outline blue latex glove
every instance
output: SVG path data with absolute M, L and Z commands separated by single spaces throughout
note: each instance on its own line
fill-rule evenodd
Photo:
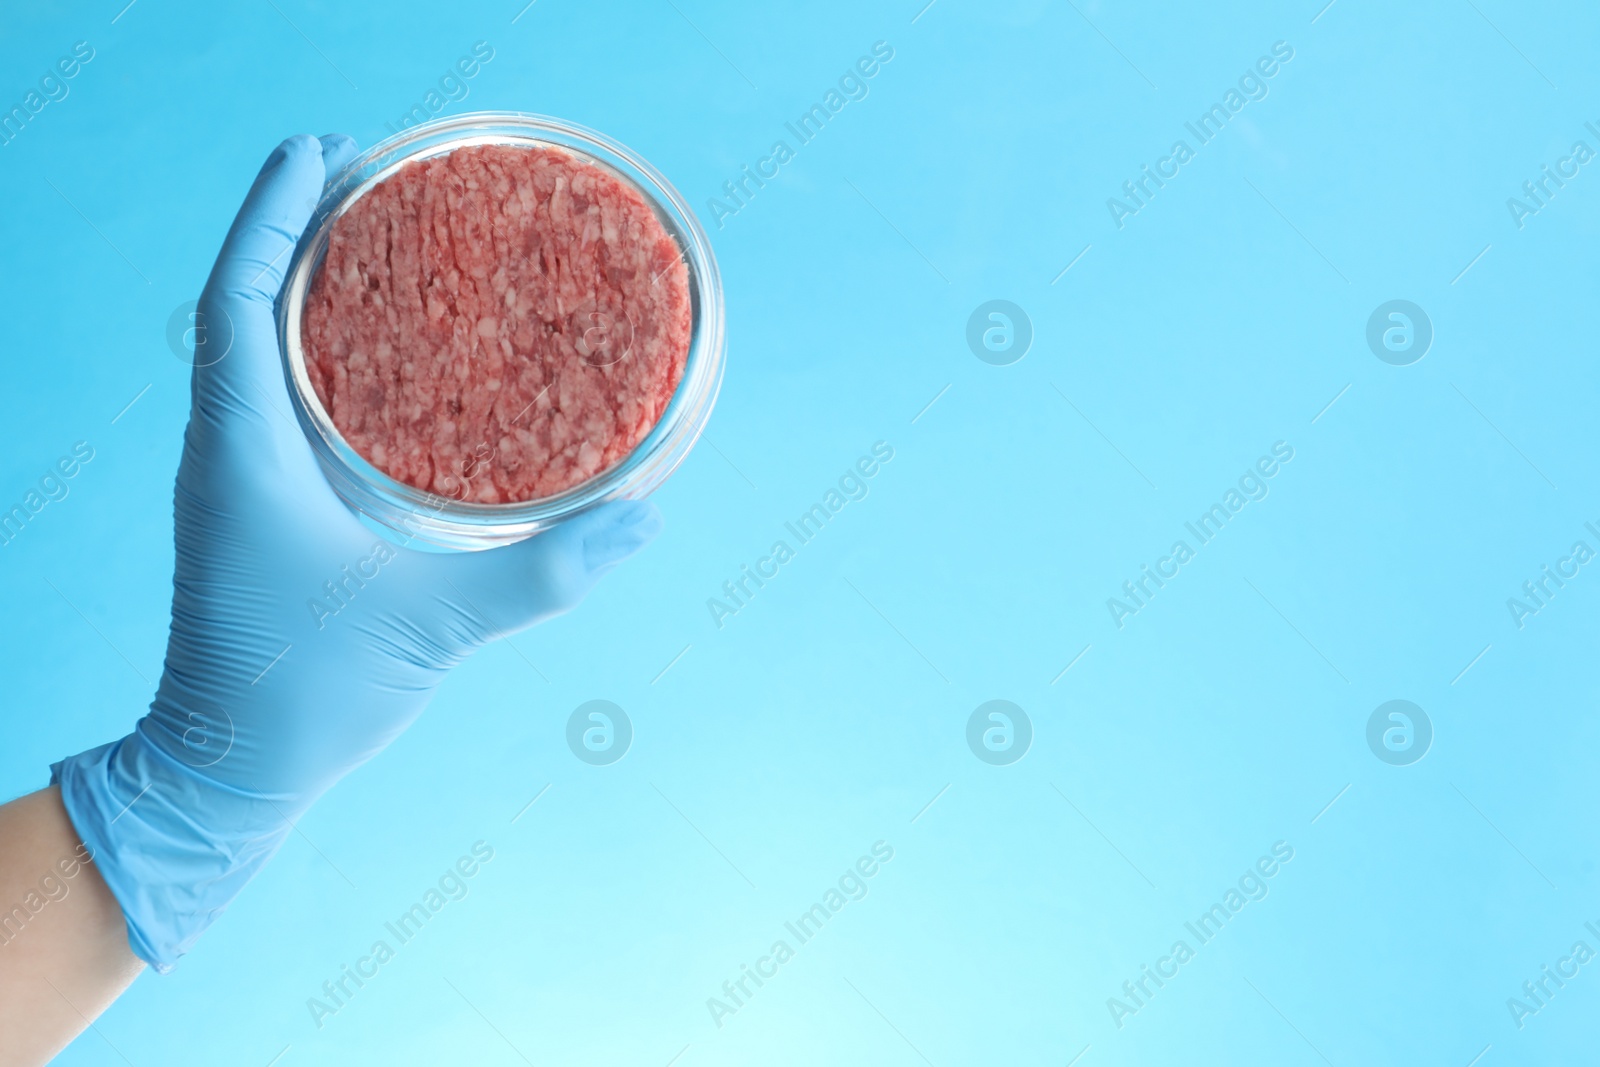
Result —
M 191 413 L 175 490 L 176 565 L 171 629 L 164 673 L 149 712 L 129 736 L 53 765 L 67 811 L 126 916 L 132 950 L 159 970 L 168 970 L 278 848 L 299 816 L 341 777 L 381 751 L 419 715 L 448 670 L 478 646 L 574 607 L 602 575 L 643 546 L 660 528 L 659 512 L 647 502 L 604 505 L 527 541 L 483 552 L 442 554 L 392 546 L 364 527 L 331 490 L 292 415 L 277 343 L 274 309 L 287 261 L 327 180 L 356 153 L 350 138 L 299 136 L 282 143 L 267 159 L 227 238 L 197 307 L 210 359 L 232 334 L 226 356 L 193 372 Z

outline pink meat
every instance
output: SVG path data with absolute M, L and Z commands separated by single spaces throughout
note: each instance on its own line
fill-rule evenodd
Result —
M 612 173 L 561 151 L 492 145 L 469 147 L 407 165 L 363 196 L 334 224 L 324 261 L 309 290 L 301 329 L 309 375 L 336 428 L 354 449 L 395 480 L 446 496 L 484 504 L 526 501 L 560 493 L 614 466 L 646 436 L 661 416 L 683 373 L 692 331 L 688 276 L 677 246 L 639 190 Z

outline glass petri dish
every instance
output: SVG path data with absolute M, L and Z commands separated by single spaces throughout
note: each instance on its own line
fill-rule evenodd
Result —
M 686 201 L 654 167 L 627 147 L 593 130 L 555 118 L 515 112 L 477 112 L 426 122 L 369 147 L 330 181 L 291 260 L 276 309 L 280 348 L 294 412 L 333 490 L 354 510 L 401 541 L 416 539 L 446 549 L 478 550 L 521 540 L 608 500 L 642 498 L 656 489 L 686 457 L 708 421 L 721 384 L 725 353 L 723 293 L 709 239 Z M 306 297 L 325 256 L 334 224 L 363 196 L 408 164 L 474 145 L 510 145 L 535 150 L 555 148 L 607 171 L 640 192 L 676 244 L 687 269 L 692 320 L 689 350 L 680 381 L 657 424 L 624 458 L 588 480 L 552 496 L 511 503 L 487 504 L 464 501 L 418 488 L 388 476 L 355 450 L 341 435 L 310 381 L 301 333 Z

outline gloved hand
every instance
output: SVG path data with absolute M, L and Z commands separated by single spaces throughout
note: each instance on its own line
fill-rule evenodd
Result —
M 277 340 L 273 306 L 291 253 L 327 180 L 355 155 L 350 138 L 299 136 L 286 141 L 269 156 L 232 227 L 198 304 L 197 321 L 208 333 L 192 377 L 192 406 L 175 490 L 176 562 L 172 619 L 165 669 L 150 711 L 127 737 L 52 765 L 68 813 L 126 916 L 132 950 L 159 970 L 168 970 L 283 842 L 294 820 L 341 777 L 382 750 L 418 716 L 447 671 L 478 646 L 574 607 L 600 577 L 649 541 L 659 529 L 659 513 L 643 501 L 608 503 L 527 541 L 483 552 L 442 554 L 389 545 L 365 527 L 333 493 L 291 412 Z

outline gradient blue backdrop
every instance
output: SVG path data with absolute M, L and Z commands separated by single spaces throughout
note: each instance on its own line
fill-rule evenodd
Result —
M 1520 630 L 1505 603 L 1600 519 L 1592 446 L 1599 174 L 1589 165 L 1519 230 L 1505 203 L 1600 121 L 1593 7 L 1470 0 L 1200 5 L 1032 0 L 750 5 L 693 0 L 345 4 L 284 0 L 10 5 L 0 17 L 0 102 L 9 109 L 78 40 L 95 56 L 0 154 L 4 347 L 0 504 L 7 508 L 80 439 L 96 457 L 0 555 L 5 698 L 0 788 L 14 795 L 44 784 L 47 762 L 122 734 L 143 711 L 161 667 L 171 586 L 171 486 L 188 406 L 188 369 L 167 346 L 168 317 L 196 293 L 259 162 L 288 133 L 343 131 L 371 144 L 479 40 L 495 55 L 447 110 L 543 111 L 606 131 L 654 161 L 708 222 L 727 288 L 728 377 L 706 439 L 658 497 L 667 531 L 574 614 L 487 650 L 456 672 L 417 727 L 330 794 L 173 977 L 146 976 L 59 1060 L 67 1064 L 1067 1064 L 1541 1064 L 1593 1056 L 1600 963 L 1590 963 L 1519 1030 L 1505 1002 L 1600 924 L 1595 825 L 1597 575 L 1588 566 Z M 1122 630 L 1105 605 L 1278 440 L 1295 459 Z M 705 604 L 880 439 L 895 459 L 721 630 Z M 306 1004 L 479 839 L 496 858 L 319 1030 Z M 1295 58 L 1121 230 L 1105 205 L 1257 61 L 1282 40 Z M 895 854 L 853 901 L 720 1028 L 706 1004 L 879 839 Z M 706 204 L 879 40 L 895 58 L 736 215 L 715 226 Z M 637 735 L 620 763 L 588 767 L 565 747 L 566 716 L 596 697 L 626 708 Z M 990 767 L 966 747 L 967 716 L 994 697 L 1025 708 L 1036 735 L 1020 763 Z M 1391 367 L 1366 346 L 1368 314 L 1396 297 L 1424 307 L 1436 332 L 1426 359 Z M 1417 702 L 1436 733 L 1420 763 L 1390 767 L 1367 747 L 1367 716 L 1390 698 Z M 967 348 L 967 316 L 991 298 L 1025 308 L 1035 339 L 1020 363 L 992 367 Z M 1279 840 L 1295 855 L 1209 945 L 1183 929 Z M 1182 937 L 1198 954 L 1120 1029 L 1106 1001 Z

